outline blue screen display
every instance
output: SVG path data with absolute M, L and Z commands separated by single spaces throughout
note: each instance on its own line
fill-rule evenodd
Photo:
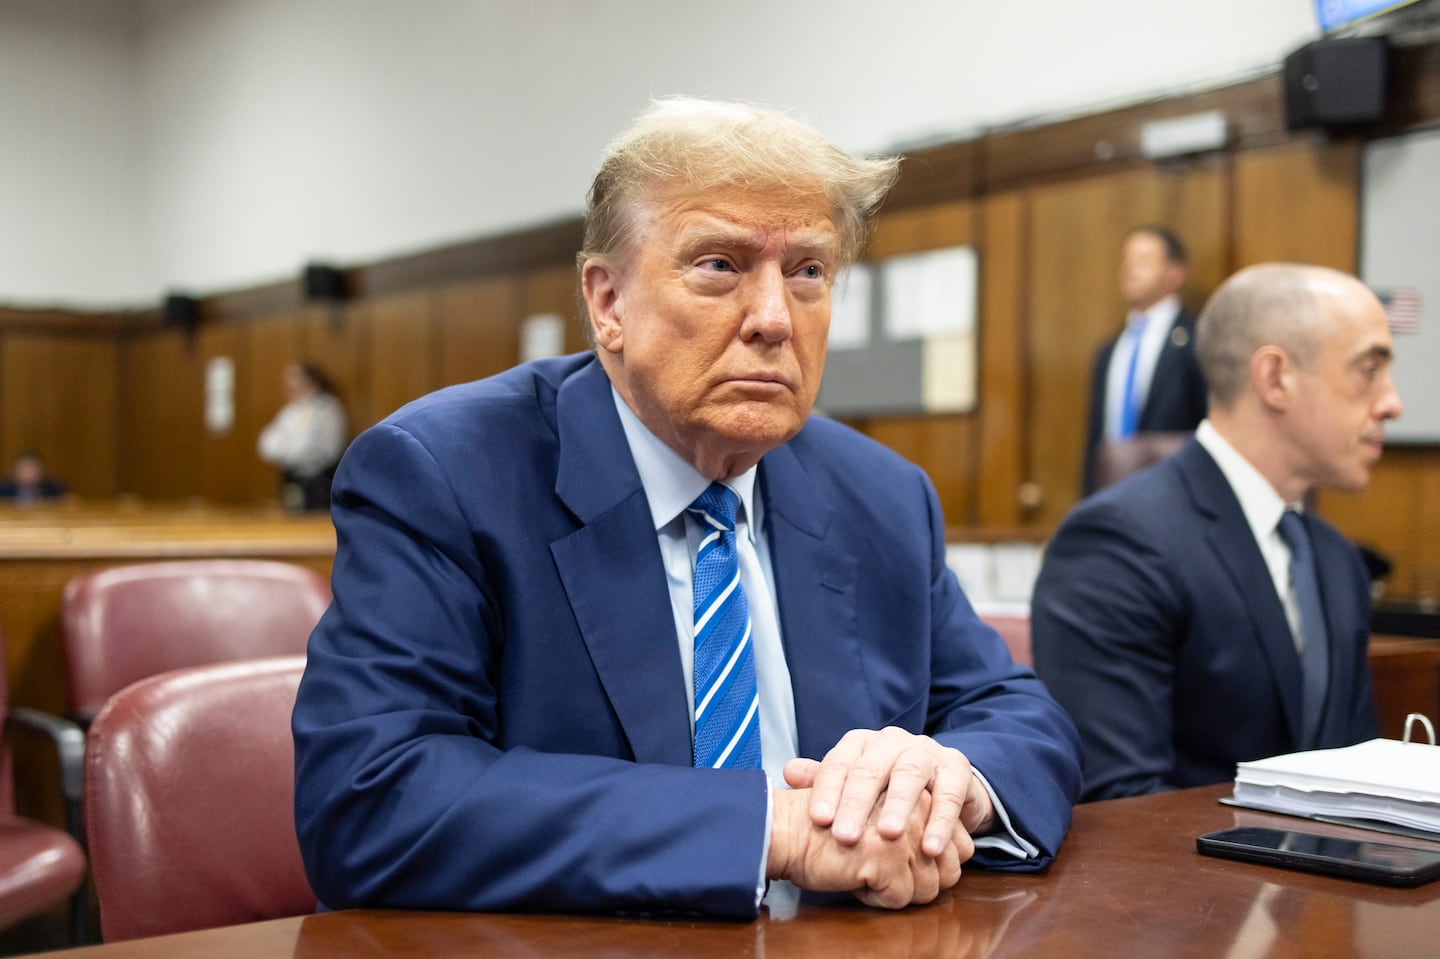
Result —
M 1371 16 L 1409 5 L 1416 0 L 1315 0 L 1318 21 L 1321 29 L 1327 31 L 1346 26 Z

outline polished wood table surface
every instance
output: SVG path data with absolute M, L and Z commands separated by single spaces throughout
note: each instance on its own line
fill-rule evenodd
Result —
M 1195 851 L 1195 835 L 1233 825 L 1276 824 L 1371 839 L 1373 834 L 1225 807 L 1216 800 L 1230 791 L 1228 785 L 1078 807 L 1074 827 L 1055 865 L 1043 876 L 966 872 L 959 886 L 931 905 L 892 913 L 871 910 L 847 900 L 802 905 L 794 918 L 744 923 L 551 916 L 345 911 L 65 951 L 63 959 L 182 959 L 188 957 L 211 959 L 450 959 L 461 956 L 758 957 L 945 957 L 951 959 L 1022 957 L 1137 957 L 1254 959 L 1311 956 L 1329 959 L 1432 957 L 1440 955 L 1440 882 L 1411 889 L 1395 889 L 1200 856 Z

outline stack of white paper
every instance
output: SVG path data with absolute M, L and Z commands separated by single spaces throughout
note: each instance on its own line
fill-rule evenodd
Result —
M 1425 744 L 1378 739 L 1348 747 L 1295 753 L 1239 764 L 1234 787 L 1234 804 L 1312 818 L 1376 821 L 1440 836 L 1440 748 Z

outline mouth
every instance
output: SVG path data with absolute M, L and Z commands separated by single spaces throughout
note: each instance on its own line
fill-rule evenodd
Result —
M 791 388 L 792 385 L 787 377 L 777 371 L 769 370 L 764 370 L 741 374 L 729 377 L 729 382 L 738 386 L 759 389 Z

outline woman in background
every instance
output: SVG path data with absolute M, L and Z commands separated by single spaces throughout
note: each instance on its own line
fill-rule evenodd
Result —
M 277 415 L 260 433 L 258 447 L 260 457 L 281 471 L 281 503 L 288 510 L 320 510 L 329 508 L 331 480 L 348 438 L 346 415 L 325 373 L 311 363 L 299 362 L 286 367 L 283 383 L 287 401 Z

